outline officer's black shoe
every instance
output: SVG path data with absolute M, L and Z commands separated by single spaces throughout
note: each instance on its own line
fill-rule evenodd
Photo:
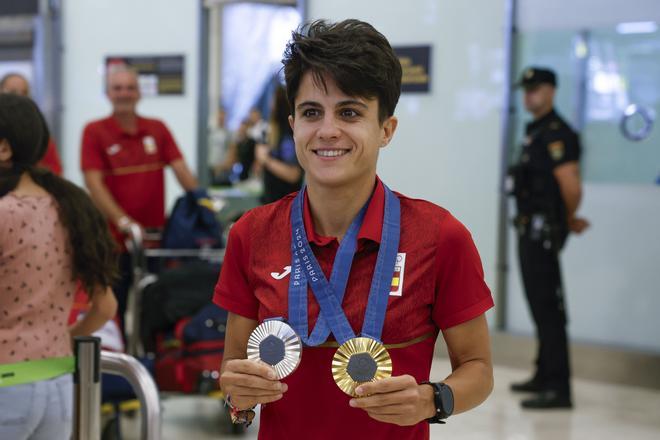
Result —
M 538 381 L 533 378 L 527 381 L 515 383 L 512 383 L 510 387 L 511 391 L 516 392 L 528 392 L 539 393 L 547 389 Z
M 535 397 L 521 401 L 522 408 L 527 409 L 570 409 L 573 407 L 571 399 L 569 395 L 552 390 L 547 390 L 540 393 Z

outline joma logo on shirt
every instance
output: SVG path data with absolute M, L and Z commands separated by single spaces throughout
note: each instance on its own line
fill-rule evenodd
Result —
M 106 149 L 107 154 L 110 155 L 114 155 L 120 152 L 122 147 L 121 146 L 120 144 L 114 144 L 112 145 Z
M 271 272 L 270 276 L 277 280 L 281 280 L 291 273 L 291 266 L 285 266 L 284 269 L 283 273 Z
M 404 274 L 406 257 L 406 253 L 398 253 L 397 256 L 390 291 L 390 296 L 402 296 L 404 278 Z M 271 272 L 270 275 L 274 280 L 281 280 L 291 273 L 292 266 L 284 266 L 282 273 L 275 272 Z

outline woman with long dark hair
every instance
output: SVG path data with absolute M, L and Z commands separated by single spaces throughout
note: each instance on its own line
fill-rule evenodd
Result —
M 0 438 L 23 439 L 69 438 L 72 428 L 73 364 L 71 337 L 93 333 L 116 313 L 116 301 L 110 287 L 116 276 L 116 253 L 105 220 L 82 189 L 44 169 L 35 166 L 44 154 L 50 136 L 42 114 L 29 98 L 0 93 Z M 91 294 L 91 308 L 84 318 L 68 329 L 67 320 L 78 281 Z

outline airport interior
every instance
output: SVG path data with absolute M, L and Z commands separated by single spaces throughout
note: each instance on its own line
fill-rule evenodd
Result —
M 660 437 L 660 0 L 252 0 L 1 0 L 0 5 L 0 268 L 0 429 L 0 439 L 322 439 L 341 438 L 544 440 L 652 440 Z M 418 285 L 419 295 L 434 299 L 416 317 L 396 312 L 402 322 L 428 323 L 436 340 L 390 336 L 394 311 L 385 315 L 383 342 L 373 341 L 392 354 L 388 375 L 412 375 L 412 386 L 435 417 L 413 411 L 414 421 L 399 427 L 401 419 L 347 406 L 360 399 L 331 376 L 315 390 L 311 363 L 339 356 L 344 343 L 330 317 L 337 264 L 323 266 L 330 297 L 316 303 L 317 288 L 308 281 L 319 323 L 326 322 L 333 337 L 321 347 L 306 346 L 278 312 L 291 316 L 298 255 L 294 241 L 297 220 L 319 250 L 328 236 L 339 252 L 356 242 L 357 251 L 385 255 L 386 218 L 379 225 L 375 248 L 346 223 L 343 235 L 320 234 L 321 194 L 339 194 L 322 172 L 345 162 L 354 150 L 312 150 L 303 143 L 315 123 L 319 140 L 373 135 L 359 129 L 370 123 L 389 138 L 374 147 L 378 177 L 369 208 L 384 187 L 385 217 L 393 197 L 405 217 L 422 211 L 454 219 L 463 235 L 442 239 L 446 222 L 428 217 L 414 234 L 402 228 L 388 305 L 406 299 L 406 286 Z M 303 66 L 324 46 L 305 33 L 311 21 L 336 23 L 352 18 L 370 24 L 388 41 L 401 77 L 397 107 L 382 120 L 383 84 L 350 84 L 335 72 L 362 78 L 391 77 L 366 61 L 367 50 L 293 81 L 287 60 L 298 59 Z M 39 244 L 54 252 L 58 231 L 68 229 L 75 256 L 64 269 L 82 276 L 57 282 L 11 269 L 16 260 L 57 269 L 35 253 Z M 240 379 L 256 358 L 288 385 L 280 402 L 260 401 Z M 33 229 L 35 257 L 15 245 L 18 209 L 27 203 L 37 214 L 28 213 L 42 226 L 53 214 L 55 235 Z M 47 321 L 32 310 L 33 305 L 58 322 L 63 344 L 31 350 L 24 321 Z M 41 148 L 40 162 L 20 163 L 18 107 L 41 117 L 30 148 Z M 88 207 L 65 215 L 65 202 L 46 186 L 41 168 L 83 190 Z M 53 365 L 54 353 L 67 363 L 59 373 L 20 379 L 30 365 Z M 460 287 L 438 282 L 436 299 L 414 265 L 463 283 Z M 294 204 L 283 247 L 266 232 L 276 232 L 285 204 Z M 348 360 L 342 373 L 357 386 L 378 377 L 382 364 L 370 355 L 375 370 L 363 381 Z M 335 96 L 345 96 L 356 119 L 348 123 L 349 110 L 324 111 Z M 292 331 L 298 345 L 270 334 L 258 340 L 260 328 Z M 39 405 L 60 409 L 64 422 L 35 415 Z M 278 282 L 289 301 L 277 305 L 266 282 Z M 263 338 L 281 343 L 282 355 L 272 363 Z M 112 258 L 114 279 L 92 265 Z M 90 233 L 86 216 L 92 209 L 102 228 Z M 464 308 L 447 319 L 442 309 L 452 301 Z M 277 368 L 293 353 L 299 356 L 284 374 Z M 24 387 L 54 385 L 40 397 Z M 404 245 L 427 253 L 425 260 L 402 250 Z M 29 191 L 49 192 L 47 207 Z M 26 282 L 47 299 L 30 299 Z M 548 210 L 528 206 L 547 206 L 532 194 L 548 194 Z M 350 43 L 328 39 L 322 43 L 347 49 Z M 248 253 L 262 234 L 261 255 Z M 297 98 L 307 93 L 321 98 L 300 104 Z M 492 380 L 479 376 L 477 370 L 492 368 Z M 546 173 L 540 190 L 532 173 Z M 313 45 L 291 42 L 295 32 Z M 141 159 L 129 158 L 131 141 Z M 85 247 L 92 263 L 78 260 Z M 479 278 L 465 285 L 460 274 Z M 304 398 L 293 388 L 305 382 Z M 366 204 L 358 218 L 371 218 Z

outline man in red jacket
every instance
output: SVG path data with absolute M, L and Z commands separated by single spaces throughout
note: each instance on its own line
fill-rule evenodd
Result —
M 106 93 L 112 105 L 112 114 L 107 117 L 87 123 L 83 131 L 81 151 L 81 164 L 86 185 L 94 202 L 106 217 L 120 248 L 124 249 L 124 238 L 131 230 L 132 224 L 144 228 L 162 228 L 165 223 L 165 191 L 164 168 L 170 166 L 181 186 L 187 191 L 195 190 L 199 184 L 186 164 L 172 135 L 164 123 L 159 120 L 139 116 L 136 111 L 140 96 L 136 71 L 124 66 L 114 66 L 108 71 Z M 114 289 L 119 303 L 119 312 L 122 319 L 126 308 L 126 297 L 132 278 L 132 274 L 129 255 L 125 252 L 120 257 L 122 280 Z

